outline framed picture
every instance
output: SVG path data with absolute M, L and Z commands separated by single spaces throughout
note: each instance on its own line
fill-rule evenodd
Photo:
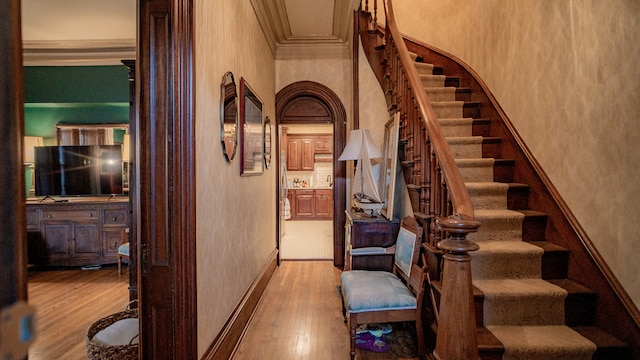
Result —
M 241 176 L 261 175 L 264 170 L 264 141 L 263 110 L 263 103 L 247 83 L 245 79 L 241 78 L 240 82 L 239 109 L 240 147 L 240 170 Z
M 272 132 L 271 129 L 271 122 L 268 116 L 267 116 L 264 122 L 264 160 L 266 169 L 269 169 L 271 163 L 272 151 L 271 140 L 272 142 L 271 136 Z
M 384 146 L 383 153 L 380 176 L 378 184 L 381 199 L 384 204 L 381 212 L 387 219 L 392 220 L 394 216 L 395 198 L 395 186 L 398 169 L 398 145 L 400 118 L 400 113 L 396 112 L 392 117 L 385 125 Z

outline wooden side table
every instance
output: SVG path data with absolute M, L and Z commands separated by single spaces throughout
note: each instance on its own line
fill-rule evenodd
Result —
M 346 210 L 345 233 L 345 270 L 350 263 L 352 270 L 360 269 L 369 270 L 377 270 L 392 271 L 394 258 L 393 255 L 373 255 L 359 256 L 351 259 L 350 250 L 353 249 L 367 247 L 389 247 L 395 244 L 400 225 L 399 221 L 396 220 L 390 221 L 380 215 L 373 217 L 360 213 L 354 212 L 350 210 Z

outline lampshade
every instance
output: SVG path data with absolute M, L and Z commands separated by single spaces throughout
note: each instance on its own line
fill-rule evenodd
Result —
M 126 162 L 130 162 L 130 136 L 129 134 L 125 134 L 123 138 L 122 161 Z
M 368 155 L 369 159 L 382 157 L 381 152 L 372 139 L 368 129 L 356 129 L 351 131 L 348 141 L 343 151 L 338 160 L 340 161 L 353 160 L 359 160 L 363 145 L 366 148 L 366 152 Z
M 23 145 L 24 147 L 23 162 L 26 164 L 33 164 L 35 161 L 35 152 L 34 148 L 38 146 L 43 146 L 43 138 L 36 136 L 25 136 Z

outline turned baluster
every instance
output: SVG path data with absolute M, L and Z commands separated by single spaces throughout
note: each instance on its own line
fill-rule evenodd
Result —
M 438 226 L 443 230 L 449 233 L 450 237 L 438 243 L 438 247 L 444 251 L 442 282 L 442 294 L 440 302 L 438 332 L 436 342 L 436 348 L 433 354 L 436 359 L 448 360 L 455 359 L 479 359 L 476 332 L 476 323 L 473 300 L 471 266 L 471 257 L 468 252 L 478 250 L 478 245 L 471 241 L 466 239 L 467 234 L 478 230 L 480 223 L 473 220 L 464 220 L 459 216 L 437 219 Z

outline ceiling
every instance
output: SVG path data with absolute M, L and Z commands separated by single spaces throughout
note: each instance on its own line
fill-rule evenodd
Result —
M 22 12 L 22 30 L 25 65 L 103 65 L 120 64 L 120 59 L 135 58 L 136 14 L 136 2 L 131 0 L 21 0 Z M 360 0 L 250 0 L 271 49 L 276 59 L 296 59 L 326 57 L 349 57 L 351 37 L 351 23 L 354 10 L 358 8 Z

